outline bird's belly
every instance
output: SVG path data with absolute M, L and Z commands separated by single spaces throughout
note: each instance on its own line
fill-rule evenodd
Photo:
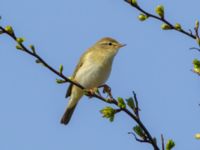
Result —
M 85 64 L 85 66 L 82 66 L 79 71 L 78 71 L 76 75 L 75 80 L 80 83 L 80 84 L 86 88 L 92 88 L 97 87 L 105 83 L 109 76 L 110 74 L 111 68 L 110 64 L 109 66 L 107 65 L 106 67 L 102 65 L 88 64 L 90 65 Z

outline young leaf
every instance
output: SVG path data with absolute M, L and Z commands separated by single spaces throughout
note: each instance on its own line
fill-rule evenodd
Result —
M 161 28 L 164 30 L 170 30 L 172 28 L 170 26 L 164 23 L 164 24 L 161 25 Z
M 6 26 L 5 29 L 9 34 L 13 34 L 14 32 L 12 27 L 10 26 Z
M 108 106 L 106 107 L 101 110 L 100 111 L 100 112 L 103 116 L 104 118 L 108 118 L 111 122 L 114 121 L 115 111 L 116 113 L 115 109 L 114 109 L 111 107 Z
M 124 98 L 119 97 L 117 98 L 118 102 L 118 106 L 123 109 L 126 108 L 126 105 L 123 99 Z
M 197 133 L 195 136 L 196 139 L 200 140 L 200 133 Z
M 137 5 L 137 0 L 131 0 L 131 4 L 133 5 Z
M 135 109 L 135 105 L 134 101 L 132 97 L 131 97 L 127 99 L 126 100 L 127 104 L 133 111 Z
M 63 70 L 63 65 L 60 65 L 59 70 L 60 74 L 62 74 Z
M 23 50 L 21 46 L 20 45 L 16 45 L 16 49 L 21 50 Z
M 198 59 L 194 59 L 193 62 L 194 67 L 193 65 L 193 71 L 198 74 L 200 75 L 200 61 Z
M 67 81 L 60 79 L 56 79 L 56 82 L 59 84 L 65 83 Z
M 30 48 L 35 55 L 36 53 L 34 45 L 30 45 Z
M 197 43 L 200 47 L 200 40 L 197 36 L 196 41 Z
M 175 148 L 175 142 L 171 139 L 167 141 L 166 146 L 166 150 L 171 150 L 174 146 Z
M 146 137 L 145 136 L 144 132 L 140 126 L 138 125 L 137 125 L 133 127 L 133 129 L 137 135 L 141 137 L 142 138 Z
M 178 23 L 176 23 L 174 27 L 176 28 L 174 29 L 181 30 L 182 29 L 181 25 Z
M 195 28 L 198 29 L 199 27 L 199 21 L 197 19 L 195 22 Z
M 20 44 L 24 42 L 25 40 L 26 39 L 19 37 L 21 38 L 17 38 L 16 41 Z
M 162 19 L 164 16 L 164 6 L 162 5 L 158 5 L 155 10 L 155 11 Z
M 142 14 L 141 13 L 138 17 L 139 20 L 141 21 L 145 21 L 148 17 L 146 15 Z

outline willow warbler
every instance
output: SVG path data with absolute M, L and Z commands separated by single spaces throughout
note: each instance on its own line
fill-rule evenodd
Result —
M 105 83 L 109 76 L 111 71 L 113 60 L 119 49 L 126 45 L 120 43 L 114 39 L 109 37 L 104 37 L 106 38 L 103 38 L 97 42 L 82 55 L 78 63 L 72 76 L 72 80 L 77 82 L 87 89 L 92 89 L 98 87 L 103 84 Z M 81 98 L 83 95 L 83 90 L 76 86 L 72 84 L 71 83 L 66 93 L 66 97 L 70 97 L 66 110 L 61 120 L 61 123 L 66 125 L 68 124 L 73 113 L 76 107 L 78 102 Z

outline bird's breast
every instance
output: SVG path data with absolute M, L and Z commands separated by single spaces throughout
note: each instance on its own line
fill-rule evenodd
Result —
M 75 80 L 85 87 L 88 88 L 92 88 L 97 87 L 105 83 L 109 76 L 111 71 L 112 61 L 107 61 L 107 63 L 104 59 L 104 61 L 87 60 L 89 61 L 84 62 L 83 66 L 81 66 L 81 67 L 77 73 L 75 77 Z

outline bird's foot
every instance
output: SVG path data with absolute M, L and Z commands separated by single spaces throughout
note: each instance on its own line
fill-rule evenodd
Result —
M 99 90 L 97 89 L 99 88 L 92 88 L 90 89 L 86 89 L 84 90 L 84 94 L 90 98 L 91 98 L 96 94 L 100 94 Z
M 112 100 L 113 98 L 111 91 L 111 88 L 106 84 L 99 86 L 99 88 L 103 88 L 103 93 L 106 93 Z
M 111 88 L 106 84 L 102 84 L 104 85 L 99 86 L 99 88 L 103 88 L 103 93 L 111 93 Z

